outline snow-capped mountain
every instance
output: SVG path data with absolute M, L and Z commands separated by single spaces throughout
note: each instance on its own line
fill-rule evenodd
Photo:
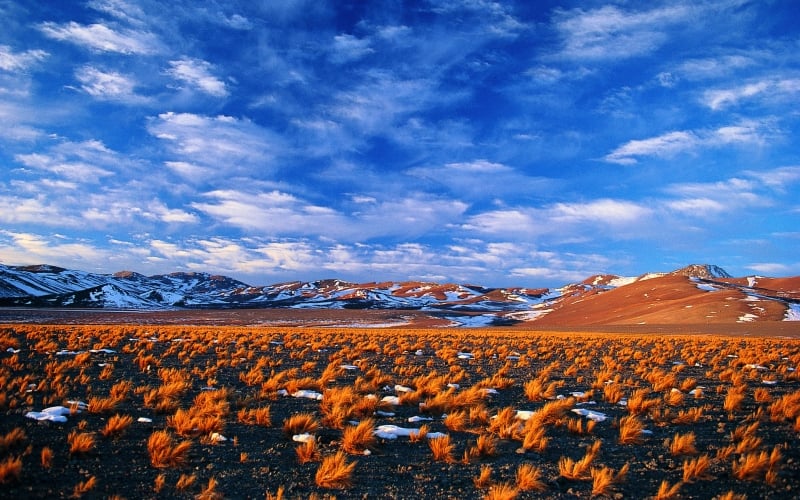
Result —
M 649 273 L 636 277 L 597 275 L 557 289 L 537 288 L 490 288 L 474 285 L 446 284 L 415 282 L 378 282 L 357 284 L 333 279 L 308 282 L 296 281 L 263 286 L 253 286 L 228 277 L 196 272 L 182 272 L 151 276 L 125 271 L 110 275 L 65 269 L 49 265 L 21 266 L 0 266 L 0 306 L 154 310 L 179 309 L 289 308 L 300 309 L 391 309 L 420 311 L 435 317 L 451 319 L 457 324 L 488 325 L 534 322 L 542 326 L 691 322 L 695 323 L 800 319 L 800 278 L 732 277 L 720 267 L 711 265 L 692 265 L 667 273 Z

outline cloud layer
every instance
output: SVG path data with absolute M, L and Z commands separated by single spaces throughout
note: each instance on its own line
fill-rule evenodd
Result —
M 218 3 L 94 0 L 44 9 L 11 0 L 0 6 L 6 25 L 0 37 L 0 248 L 0 264 L 44 262 L 111 273 L 125 268 L 151 274 L 185 269 L 224 273 L 258 285 L 286 279 L 424 279 L 504 285 L 555 286 L 599 272 L 629 274 L 668 269 L 692 262 L 714 262 L 734 273 L 800 274 L 795 248 L 800 234 L 800 160 L 797 156 L 798 115 L 793 106 L 800 92 L 799 29 L 787 22 L 792 7 L 727 0 L 632 3 L 611 1 L 577 8 L 567 1 L 548 8 L 527 2 L 427 0 L 396 5 L 357 3 L 347 9 L 334 2 Z

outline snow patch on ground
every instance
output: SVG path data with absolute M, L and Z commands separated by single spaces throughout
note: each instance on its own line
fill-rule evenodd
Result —
M 786 312 L 786 317 L 785 315 L 784 321 L 800 321 L 800 304 L 794 303 L 790 303 Z

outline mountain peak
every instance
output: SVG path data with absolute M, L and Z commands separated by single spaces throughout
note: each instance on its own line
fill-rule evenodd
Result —
M 716 278 L 731 278 L 732 276 L 719 266 L 708 264 L 693 264 L 669 273 L 675 275 L 699 278 L 707 279 Z

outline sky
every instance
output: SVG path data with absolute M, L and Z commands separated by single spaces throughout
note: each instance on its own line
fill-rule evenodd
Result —
M 630 276 L 703 262 L 719 265 L 734 275 L 800 276 L 800 6 L 794 0 L 678 0 L 641 2 L 440 0 L 420 1 L 252 1 L 130 0 L 44 1 L 0 0 L 0 264 L 46 264 L 103 273 L 131 270 L 146 274 L 193 270 L 227 275 L 255 285 L 333 277 L 358 282 L 408 279 L 501 286 L 558 286 L 602 272 Z

